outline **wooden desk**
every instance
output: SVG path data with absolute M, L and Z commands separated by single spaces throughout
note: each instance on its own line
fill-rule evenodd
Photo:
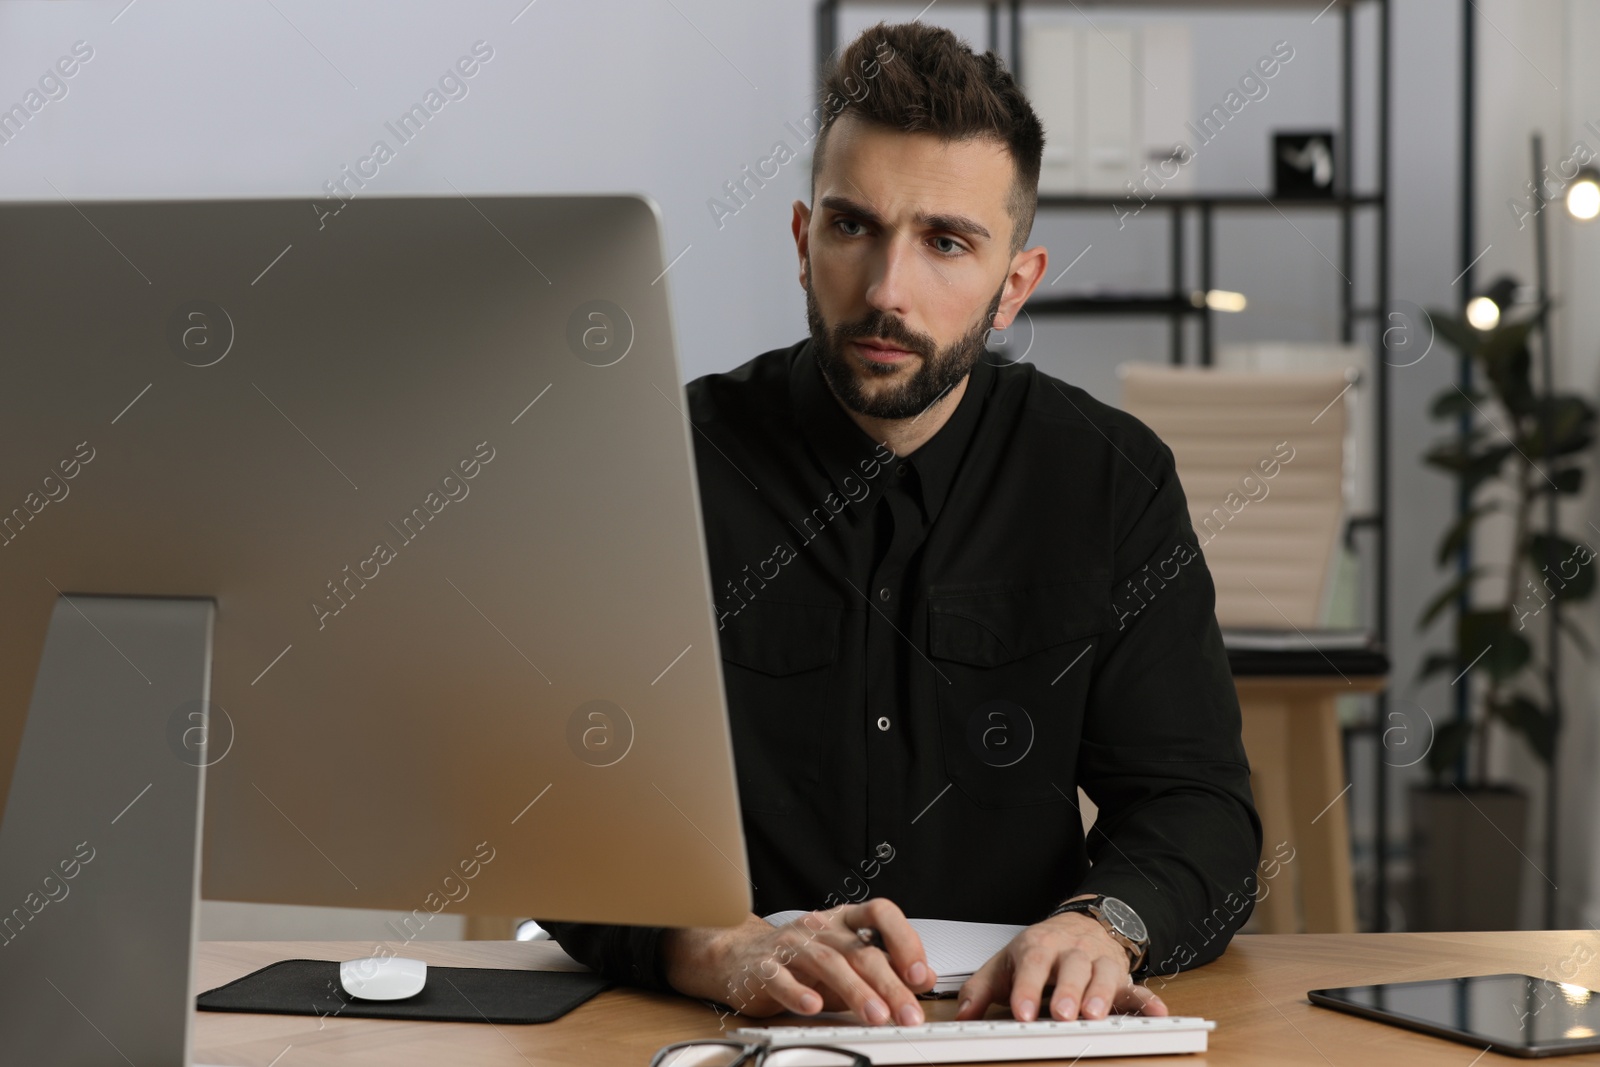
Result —
M 1491 1053 L 1477 1062 L 1470 1047 L 1315 1007 L 1305 1000 L 1305 990 L 1319 987 L 1519 971 L 1600 987 L 1600 936 L 1593 931 L 1292 935 L 1240 935 L 1220 960 L 1157 986 L 1173 1013 L 1211 1018 L 1218 1023 L 1205 1056 L 1143 1057 L 1115 1062 L 1253 1067 L 1379 1067 L 1391 1064 L 1450 1067 L 1517 1062 Z M 530 1064 L 593 1067 L 645 1067 L 655 1049 L 672 1041 L 718 1035 L 718 1015 L 698 1000 L 613 988 L 551 1024 L 513 1026 L 197 1012 L 195 1055 L 202 1062 L 255 1067 L 307 1067 L 317 1064 L 448 1067 L 526 1067 Z M 202 942 L 198 949 L 196 994 L 286 957 L 342 959 L 367 955 L 371 942 Z M 414 942 L 406 951 L 438 966 L 552 967 L 560 952 L 549 944 L 508 942 Z M 923 1002 L 931 1019 L 950 1018 L 957 1004 L 948 1000 Z M 1562 1058 L 1561 1064 L 1600 1064 L 1600 1055 Z M 1581 945 L 1589 962 L 1581 967 L 1563 966 Z M 729 1028 L 749 1022 L 730 1016 Z
M 1386 686 L 1386 676 L 1235 676 L 1241 710 L 1243 742 L 1251 766 L 1252 790 L 1264 831 L 1263 859 L 1282 858 L 1275 851 L 1286 841 L 1295 855 L 1254 910 L 1262 933 L 1351 933 L 1357 929 L 1350 852 L 1348 779 L 1344 762 L 1336 698 L 1341 695 L 1381 691 Z

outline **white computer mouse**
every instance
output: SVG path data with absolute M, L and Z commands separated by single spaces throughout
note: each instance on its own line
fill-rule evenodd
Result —
M 423 989 L 426 978 L 427 965 L 421 960 L 398 957 L 368 957 L 340 963 L 340 982 L 345 992 L 355 998 L 370 1000 L 397 1000 L 413 996 Z

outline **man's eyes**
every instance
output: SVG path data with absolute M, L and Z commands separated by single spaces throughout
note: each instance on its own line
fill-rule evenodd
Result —
M 945 235 L 937 235 L 930 239 L 936 245 L 936 249 L 941 255 L 952 258 L 967 252 L 966 248 L 957 240 Z M 846 236 L 854 237 L 865 235 L 866 225 L 858 219 L 841 218 L 834 221 L 834 225 Z M 853 232 L 843 229 L 852 226 L 861 228 L 861 233 Z M 938 246 L 938 242 L 944 242 L 944 246 Z

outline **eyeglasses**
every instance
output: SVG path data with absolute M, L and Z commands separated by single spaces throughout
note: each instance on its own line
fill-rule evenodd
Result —
M 872 1061 L 863 1054 L 828 1046 L 787 1046 L 776 1048 L 763 1044 L 747 1044 L 742 1042 L 710 1039 L 675 1043 L 659 1049 L 650 1062 L 650 1067 L 872 1067 Z

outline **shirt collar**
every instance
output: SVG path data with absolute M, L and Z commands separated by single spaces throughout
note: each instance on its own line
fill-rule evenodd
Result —
M 878 481 L 864 475 L 877 463 L 895 462 L 886 458 L 887 449 L 858 426 L 829 388 L 816 361 L 813 340 L 807 339 L 798 349 L 789 371 L 793 413 L 803 435 L 819 458 L 835 486 L 849 498 L 858 500 L 862 481 L 874 490 Z M 914 467 L 923 492 L 923 501 L 929 522 L 936 517 L 948 495 L 958 468 L 977 427 L 984 399 L 993 380 L 993 367 L 980 356 L 969 375 L 964 394 L 946 423 L 927 441 L 903 460 Z

